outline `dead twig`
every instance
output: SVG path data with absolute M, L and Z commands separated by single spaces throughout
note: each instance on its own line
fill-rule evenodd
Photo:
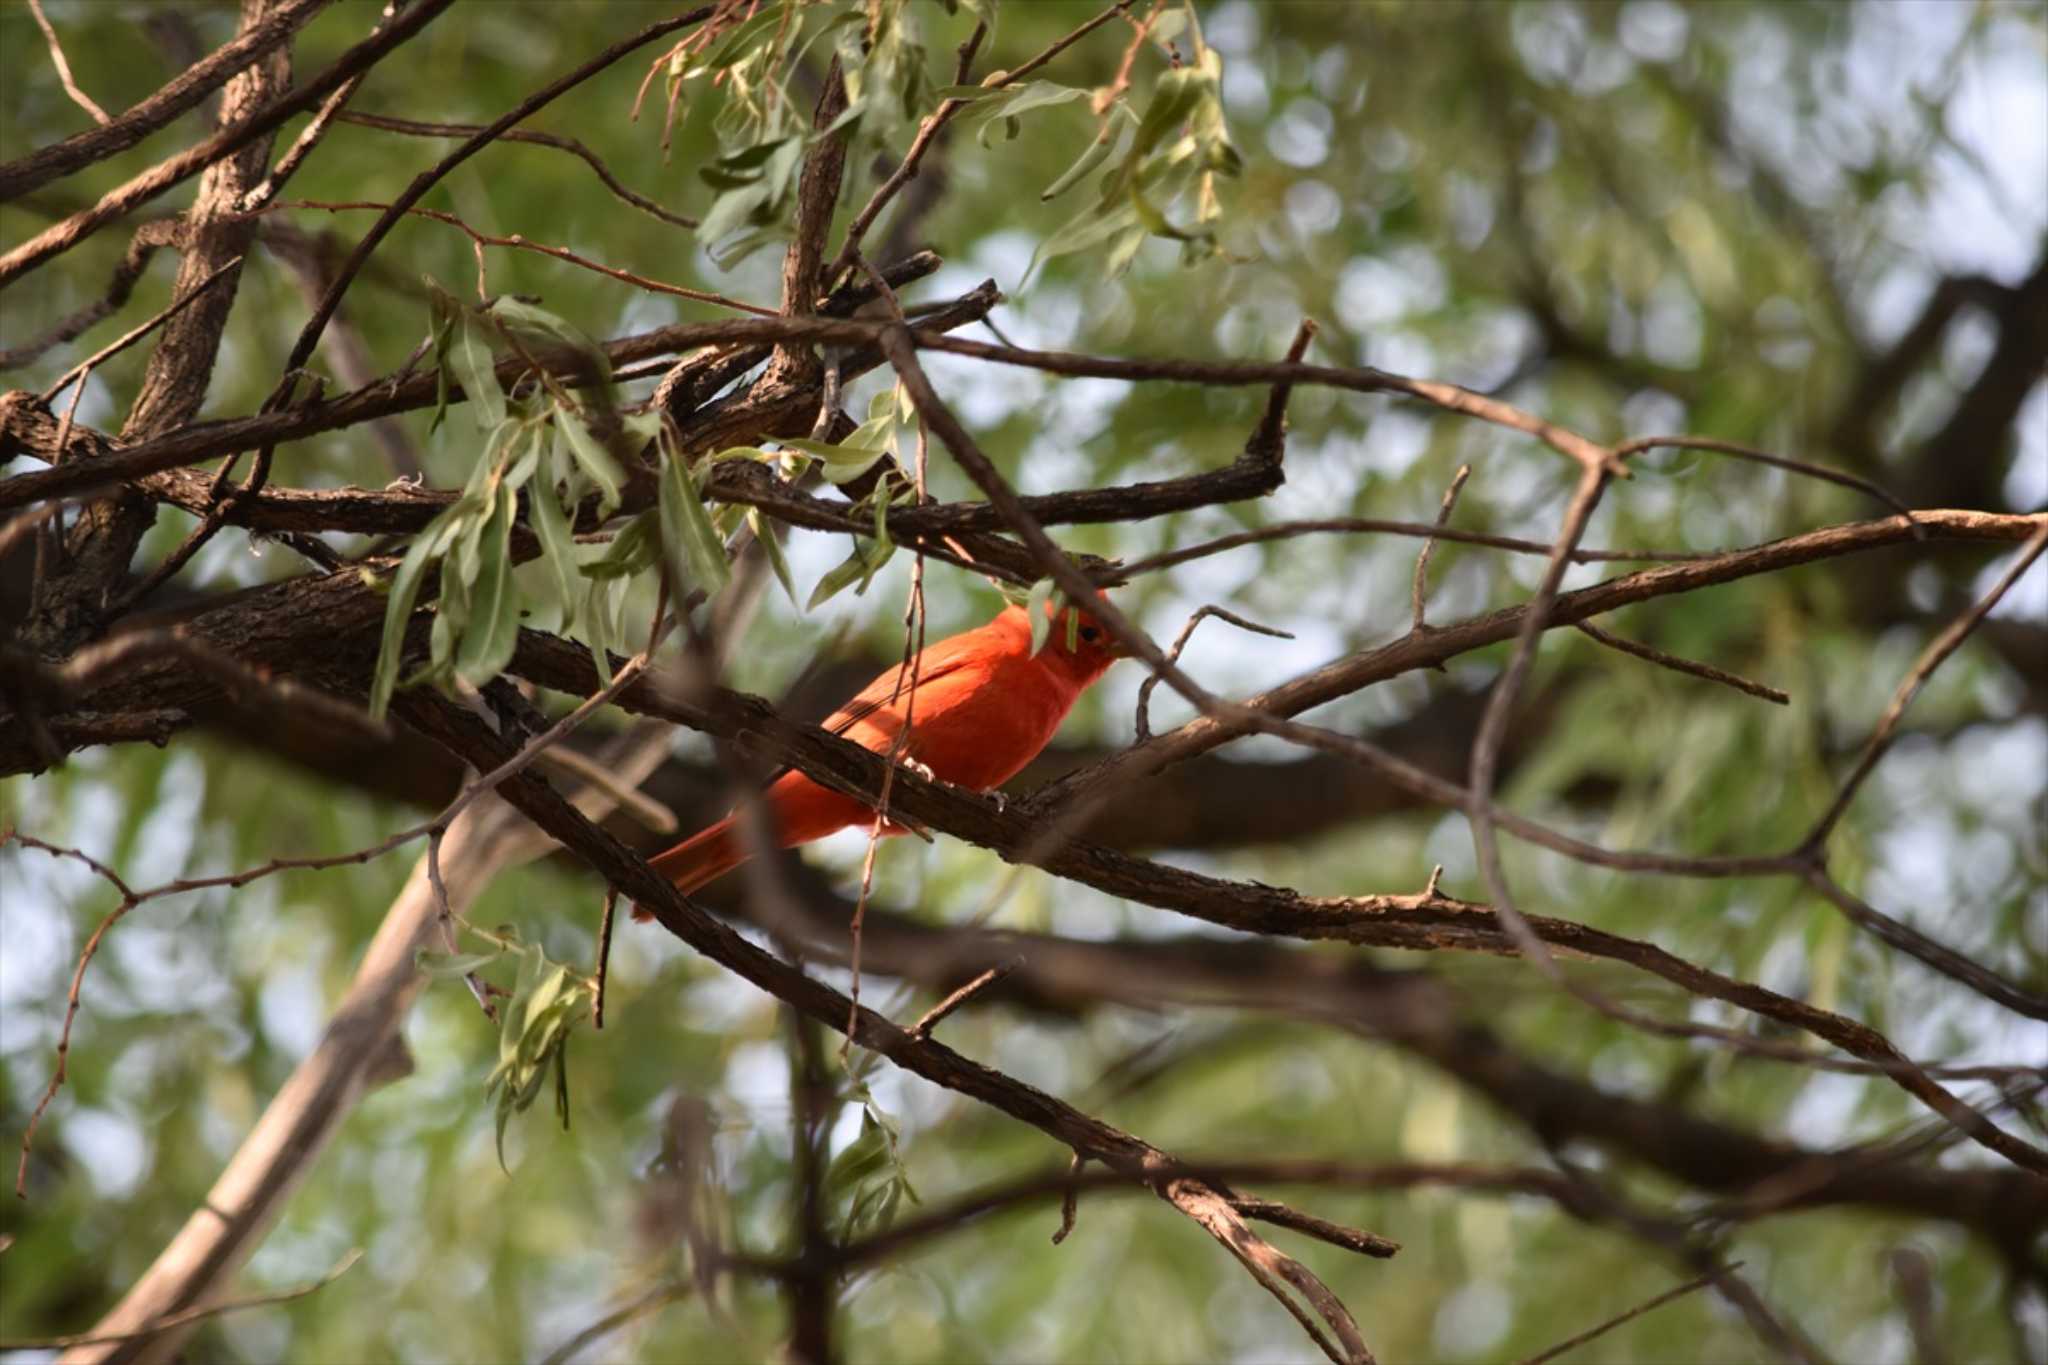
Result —
M 1211 616 L 1224 620 L 1244 630 L 1274 638 L 1293 639 L 1294 634 L 1253 622 L 1214 604 L 1208 604 L 1197 609 L 1189 618 L 1167 653 L 1167 659 L 1177 662 L 1200 621 Z M 1149 704 L 1152 693 L 1159 681 L 1158 674 L 1147 676 L 1141 684 L 1136 703 L 1135 721 L 1136 741 L 1141 743 L 1150 738 Z
M 1023 958 L 1016 958 L 1009 962 L 989 968 L 949 994 L 922 1015 L 911 1027 L 910 1032 L 915 1036 L 928 1037 L 936 1026 L 967 1003 L 975 996 L 1005 979 L 1023 965 Z
M 1716 1273 L 1708 1273 L 1664 1292 L 1522 1361 L 1519 1365 L 1542 1365 L 1622 1325 L 1675 1300 L 1714 1284 L 1717 1277 Z M 1743 1262 L 1729 1263 L 1725 1270 L 1731 1272 L 1740 1268 Z
M 1788 705 L 1791 697 L 1785 692 L 1703 663 L 1673 655 L 1654 647 L 1611 634 L 1585 621 L 1574 623 L 1579 631 L 1599 643 L 1617 651 L 1655 663 L 1671 670 L 1724 685 L 1746 694 L 1781 705 Z
M 1961 644 L 2048 546 L 2048 520 L 2044 520 L 1994 587 L 1932 640 L 1899 684 L 1853 768 L 1830 805 L 1799 846 L 1802 853 L 1816 856 L 1850 805 L 1859 787 L 1892 744 L 1900 718 L 1933 673 Z
M 102 196 L 92 207 L 68 217 L 0 256 L 0 286 L 6 285 L 72 247 L 91 234 L 274 129 L 294 115 L 323 101 L 327 95 L 413 36 L 452 4 L 454 0 L 414 0 L 395 21 L 351 48 L 320 74 L 277 97 L 244 119 L 155 165 Z
M 623 184 L 605 163 L 583 143 L 574 138 L 532 130 L 514 128 L 502 133 L 496 141 L 503 143 L 523 143 L 554 148 L 574 155 L 590 166 L 607 188 L 623 201 L 659 220 L 678 227 L 693 229 L 698 226 L 698 219 L 673 213 Z M 340 121 L 360 126 L 419 137 L 452 138 L 473 137 L 482 130 L 475 125 L 426 122 L 354 111 L 344 111 L 338 115 Z
M 77 85 L 56 32 L 44 13 L 40 0 L 26 0 L 38 27 L 41 31 L 63 88 L 70 99 L 104 128 L 113 122 L 105 111 Z
M 1418 555 L 1413 574 L 1411 593 L 1411 629 L 1418 632 L 1425 628 L 1425 597 L 1429 562 L 1453 511 L 1460 493 L 1471 472 L 1470 464 L 1461 464 L 1442 498 L 1439 512 L 1431 531 Z
M 167 1315 L 138 1330 L 114 1334 L 83 1333 L 48 1338 L 0 1341 L 0 1351 L 68 1350 L 77 1347 L 115 1344 L 149 1338 L 166 1330 L 233 1313 L 290 1302 L 311 1295 L 335 1281 L 350 1270 L 363 1256 L 362 1249 L 350 1249 L 328 1272 L 317 1279 L 280 1291 L 198 1307 Z
M 79 382 L 82 391 L 84 382 L 97 366 L 147 336 L 196 301 L 219 281 L 226 277 L 242 263 L 243 256 L 237 255 L 212 271 L 195 286 L 144 322 L 131 329 L 62 375 L 41 393 L 40 400 L 47 405 L 72 382 Z M 66 443 L 66 438 L 60 438 L 58 444 L 60 451 Z

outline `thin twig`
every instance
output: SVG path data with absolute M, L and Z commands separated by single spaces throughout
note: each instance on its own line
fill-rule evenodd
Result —
M 282 94 L 242 120 L 177 153 L 104 194 L 93 206 L 70 216 L 0 256 L 0 286 L 5 286 L 77 244 L 81 240 L 281 125 L 293 115 L 323 100 L 329 93 L 407 41 L 450 6 L 454 0 L 414 0 L 393 23 L 345 51 L 327 70 Z
M 1578 630 L 1592 639 L 1616 651 L 1647 660 L 1675 671 L 1719 683 L 1749 695 L 1781 705 L 1788 705 L 1791 697 L 1785 692 L 1709 665 L 1670 654 L 1654 647 L 1611 634 L 1585 621 L 1575 623 Z
M 349 1251 L 327 1272 L 318 1279 L 280 1291 L 188 1309 L 167 1315 L 136 1331 L 114 1334 L 87 1333 L 39 1339 L 0 1341 L 0 1351 L 68 1350 L 77 1347 L 120 1343 L 147 1339 L 177 1326 L 256 1308 L 274 1306 L 311 1295 L 340 1278 L 361 1259 L 363 1251 L 357 1248 Z
M 452 213 L 410 205 L 401 210 L 405 214 L 427 219 L 460 229 L 479 248 L 488 246 L 523 250 L 548 256 L 647 291 L 711 304 L 762 317 L 779 317 L 776 311 L 713 292 L 673 284 L 605 265 L 568 249 L 528 239 L 523 234 L 495 235 L 477 230 Z M 391 211 L 392 205 L 376 201 L 331 201 L 294 200 L 271 205 L 264 211 L 311 210 L 330 212 L 357 211 Z
M 694 1287 L 689 1280 L 676 1280 L 661 1284 L 605 1315 L 576 1333 L 542 1359 L 541 1365 L 566 1365 L 584 1349 L 632 1322 L 689 1297 Z
M 948 995 L 923 1014 L 911 1027 L 910 1032 L 915 1036 L 928 1037 L 936 1026 L 967 1003 L 975 996 L 1005 979 L 1024 964 L 1024 959 L 1020 957 L 987 969 Z
M 1167 653 L 1168 659 L 1177 662 L 1200 620 L 1213 616 L 1248 631 L 1274 638 L 1295 639 L 1292 633 L 1253 622 L 1214 604 L 1208 604 L 1197 609 L 1189 618 Z M 1141 743 L 1150 737 L 1149 700 L 1160 679 L 1157 674 L 1151 674 L 1141 683 L 1136 703 L 1135 719 L 1136 741 Z
M 589 165 L 607 187 L 621 200 L 662 221 L 678 227 L 693 229 L 698 226 L 698 219 L 673 213 L 623 184 L 604 162 L 583 143 L 573 138 L 537 131 L 514 128 L 502 133 L 496 141 L 525 143 L 553 148 L 575 155 Z M 451 138 L 472 137 L 482 130 L 476 125 L 425 122 L 346 110 L 339 115 L 340 121 L 386 131 L 422 137 Z
M 112 121 L 105 111 L 82 90 L 76 83 L 55 29 L 45 15 L 40 0 L 26 0 L 37 25 L 43 34 L 54 66 L 59 76 L 63 88 L 72 101 L 87 113 L 102 127 L 110 125 Z
M 857 258 L 866 234 L 887 204 L 917 174 L 921 161 L 942 128 L 971 101 L 948 97 L 922 122 L 901 162 L 850 221 L 840 252 L 824 275 L 828 281 L 851 267 Z M 1051 44 L 1036 56 L 995 79 L 984 82 L 985 88 L 996 90 L 1012 85 L 1054 59 L 1064 50 L 1128 8 L 1135 0 L 1119 1 Z M 963 71 L 972 54 L 970 50 L 961 57 Z
M 1632 439 L 1616 447 L 1617 456 L 1624 459 L 1658 448 L 1673 448 L 1715 453 L 1764 464 L 1860 491 L 1883 503 L 1896 512 L 1911 519 L 1913 512 L 1909 506 L 1878 484 L 1855 475 L 1816 463 L 1789 458 L 1737 443 L 1695 436 L 1665 435 Z
M 600 1031 L 603 1027 L 609 956 L 611 947 L 617 898 L 616 888 L 607 885 L 603 903 L 597 950 L 592 1016 L 593 1028 Z
M 1442 498 L 1439 512 L 1434 525 L 1419 554 L 1414 568 L 1411 595 L 1412 618 L 1411 629 L 1418 632 L 1425 628 L 1425 599 L 1428 567 L 1441 534 L 1453 511 L 1460 493 L 1471 472 L 1470 464 L 1461 464 Z
M 1278 522 L 1138 559 L 1113 569 L 1115 579 L 1126 580 L 1247 545 L 1311 534 L 1332 533 L 1386 534 L 1475 545 L 1525 554 L 1548 555 L 1552 547 L 1544 543 L 1520 538 L 1416 522 L 1370 518 L 1325 518 Z M 1695 562 L 1713 559 L 1726 552 L 1573 548 L 1569 557 L 1573 563 L 1607 562 Z
M 1679 1298 L 1714 1284 L 1720 1275 L 1740 1268 L 1743 1262 L 1732 1262 L 1721 1270 L 1705 1274 L 1662 1293 L 1601 1323 L 1522 1361 L 1519 1365 L 1541 1365 L 1622 1325 Z
M 290 147 L 259 183 L 243 194 L 236 207 L 241 212 L 255 211 L 273 199 L 322 140 L 333 122 L 367 77 L 366 69 L 332 92 Z M 386 0 L 376 27 L 379 31 L 392 23 L 396 16 L 401 0 Z
M 133 328 L 68 371 L 44 390 L 40 396 L 42 402 L 46 405 L 74 381 L 82 382 L 98 365 L 140 340 L 175 316 L 198 299 L 217 282 L 241 264 L 243 258 L 238 255 L 213 271 L 184 295 L 176 299 L 149 319 Z M 66 443 L 60 439 L 59 450 Z
M 1901 682 L 1872 733 L 1855 766 L 1832 803 L 1800 845 L 1802 852 L 1818 853 L 1849 806 L 1858 789 L 1891 745 L 1899 720 L 1932 674 L 1959 646 L 2048 546 L 2048 522 L 2044 522 L 2023 546 L 2021 552 L 1988 593 L 1932 640 Z

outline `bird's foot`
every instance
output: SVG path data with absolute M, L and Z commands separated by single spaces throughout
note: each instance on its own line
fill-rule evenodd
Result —
M 906 755 L 899 759 L 900 764 L 927 781 L 938 781 L 932 767 Z
M 1007 812 L 1007 798 L 1001 790 L 990 790 L 987 794 L 994 802 L 999 815 Z

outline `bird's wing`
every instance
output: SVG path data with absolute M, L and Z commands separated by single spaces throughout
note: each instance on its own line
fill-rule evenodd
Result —
M 912 669 L 902 666 L 886 671 L 840 708 L 823 723 L 823 728 L 835 734 L 843 734 L 867 717 L 915 692 L 921 692 L 938 680 L 966 669 L 979 653 L 976 642 L 956 638 L 931 647 L 918 658 L 913 682 Z
M 884 672 L 824 721 L 821 727 L 836 735 L 844 735 L 862 720 L 900 700 L 914 690 L 920 692 L 936 680 L 964 671 L 985 649 L 985 644 L 971 631 L 926 648 L 917 660 L 915 687 L 911 685 L 910 670 L 900 665 Z M 764 785 L 770 785 L 791 770 L 790 765 L 783 765 L 769 775 Z

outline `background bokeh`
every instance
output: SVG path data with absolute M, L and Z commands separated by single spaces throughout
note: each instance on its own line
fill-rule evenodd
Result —
M 2048 398 L 2034 369 L 1994 392 L 1986 377 L 2048 295 L 2048 8 L 2036 3 L 1233 3 L 1200 6 L 1245 172 L 1225 183 L 1219 257 L 1189 268 L 1157 240 L 1115 281 L 1086 252 L 1027 268 L 1073 205 L 1038 200 L 1093 133 L 1084 101 L 1040 110 L 986 150 L 961 126 L 929 165 L 918 218 L 870 239 L 878 261 L 929 243 L 948 263 L 909 297 L 947 297 L 992 276 L 1009 296 L 996 321 L 1017 343 L 1108 354 L 1276 358 L 1303 316 L 1323 326 L 1312 358 L 1466 383 L 1603 439 L 1661 431 L 1707 433 L 1857 470 L 1917 505 L 2032 511 L 2048 503 Z M 645 926 L 615 945 L 607 1028 L 572 1043 L 572 1129 L 537 1111 L 512 1125 L 500 1170 L 484 1088 L 496 1038 L 458 983 L 432 988 L 405 1031 L 418 1069 L 366 1099 L 241 1279 L 251 1292 L 317 1278 L 354 1246 L 364 1262 L 316 1295 L 213 1322 L 194 1341 L 194 1361 L 531 1359 L 678 1268 L 679 1250 L 644 1236 L 666 1117 L 678 1096 L 703 1101 L 716 1120 L 712 1180 L 740 1245 L 780 1246 L 790 1195 L 788 1033 L 774 1003 Z M 373 863 L 152 902 L 110 936 L 87 981 L 68 1082 L 39 1138 L 26 1202 L 0 1202 L 0 1339 L 81 1330 L 150 1262 L 299 1057 L 410 866 L 410 849 Z M 1614 628 L 1786 688 L 1786 709 L 1671 675 L 1559 631 L 1546 642 L 1503 794 L 1515 807 L 1613 845 L 1775 852 L 1812 822 L 1918 649 L 2009 562 L 1996 548 L 1930 544 L 1829 562 L 1631 609 Z M 1541 1163 L 1534 1137 L 1451 1078 L 1374 1041 L 1251 1012 L 1100 1008 L 1057 1019 L 1008 1007 L 964 1012 L 948 1042 L 1173 1151 Z M 848 1359 L 1185 1361 L 1306 1359 L 1297 1329 L 1215 1245 L 1154 1199 L 1102 1196 L 1057 1248 L 1049 1204 L 982 1221 L 852 1282 L 840 1312 Z M 1927 690 L 1833 847 L 1835 875 L 1881 908 L 2014 978 L 2048 974 L 2048 575 L 2039 564 Z M 1552 1205 L 1439 1190 L 1369 1195 L 1318 1190 L 1298 1202 L 1405 1244 L 1389 1263 L 1289 1244 L 1345 1298 L 1384 1360 L 1520 1357 L 1688 1277 L 1622 1233 L 1580 1225 Z M 87 750 L 50 774 L 0 783 L 0 819 L 107 860 L 134 886 L 374 843 L 431 807 L 370 766 L 307 767 L 228 725 L 152 747 Z M 1858 933 L 1809 891 L 1782 881 L 1634 879 L 1510 845 L 1524 907 L 1619 931 L 1873 1024 L 1921 1059 L 2038 1063 L 2042 1034 Z M 1059 532 L 1068 548 L 1130 558 L 1274 519 L 1353 515 L 1429 520 L 1456 466 L 1472 465 L 1458 524 L 1543 539 L 1553 534 L 1575 469 L 1527 438 L 1425 409 L 1310 387 L 1293 396 L 1286 485 L 1257 503 Z M 1598 1018 L 1513 962 L 1429 960 L 1502 1035 L 1554 1067 L 1754 1131 L 1825 1147 L 1902 1132 L 1926 1117 L 1894 1087 L 1650 1037 Z M 1906 1361 L 1914 1349 L 1884 1255 L 1907 1244 L 1931 1257 L 1941 1338 L 1957 1360 L 1999 1360 L 2048 1341 L 2040 1298 L 2010 1308 L 1999 1261 L 1950 1226 L 1832 1210 L 1745 1226 L 1729 1245 L 1763 1293 L 1845 1361 Z M 1238 696 L 1406 630 L 1413 541 L 1331 535 L 1245 548 L 1137 582 L 1120 599 L 1159 638 L 1208 601 L 1295 633 L 1284 643 L 1205 624 L 1185 662 L 1211 688 Z M 1025 491 L 1106 485 L 1227 464 L 1257 417 L 1262 392 L 1075 380 L 933 356 L 938 386 Z M 353 107 L 431 121 L 482 122 L 666 6 L 502 1 L 458 7 L 375 71 Z M 504 144 L 462 166 L 427 203 L 648 275 L 773 304 L 779 252 L 719 270 L 688 234 L 625 208 L 572 157 Z M 74 957 L 113 897 L 80 867 L 0 849 L 0 1128 L 11 1146 L 48 1077 Z M 1598 509 L 1588 544 L 1716 549 L 1883 512 L 1856 492 L 1706 455 L 1655 454 Z M 1401 804 L 1276 843 L 1211 836 L 1156 850 L 1168 862 L 1323 894 L 1417 890 L 1440 863 L 1445 891 L 1484 899 L 1461 815 Z M 46 0 L 81 84 L 117 112 L 233 33 L 233 5 Z M 589 143 L 626 182 L 678 212 L 703 212 L 715 93 L 696 92 L 664 156 L 655 112 L 628 120 L 642 65 L 623 63 L 535 121 Z M 927 1200 L 1064 1157 L 1040 1134 L 882 1067 L 870 1079 Z M 777 696 L 823 648 L 879 666 L 901 642 L 902 555 L 868 589 L 804 615 L 773 594 L 730 664 L 732 685 Z M 419 277 L 473 289 L 471 245 L 445 225 L 411 220 L 393 232 L 348 304 L 378 374 L 398 367 L 428 328 Z M 771 1289 L 736 1280 L 721 1314 L 680 1301 L 587 1359 L 762 1359 L 778 1352 L 784 1307 Z M 253 412 L 308 308 L 296 276 L 262 252 L 245 273 L 207 415 Z M 717 314 L 522 253 L 491 253 L 489 289 L 534 296 L 599 338 Z M 991 853 L 942 840 L 883 847 L 877 900 L 941 923 L 981 909 L 1010 872 Z M 473 915 L 588 961 L 600 888 L 559 858 L 505 874 Z M 1483 693 L 1504 657 L 1495 649 L 1343 699 L 1313 718 L 1363 735 L 1410 736 Z M 79 130 L 24 6 L 0 8 L 0 158 Z M 1583 1349 L 1582 1361 L 1757 1359 L 1764 1349 L 1723 1303 L 1695 1294 Z M 1093 939 L 1188 933 L 1202 926 L 1026 871 L 991 922 Z M 443 145 L 344 126 L 307 162 L 289 198 L 388 201 Z M 125 242 L 109 230 L 9 292 L 0 342 L 14 346 L 102 292 Z M 1431 619 L 1445 622 L 1527 597 L 1541 562 L 1448 543 L 1436 553 Z M 19 241 L 197 133 L 192 115 L 144 146 L 0 209 L 0 240 Z M 380 485 L 400 472 L 360 429 L 281 450 L 279 483 Z M 172 586 L 187 602 L 301 571 L 290 552 L 225 533 Z M 987 69 L 1021 60 L 1092 11 L 1064 0 L 1005 0 Z M 1064 735 L 1069 753 L 1131 740 L 1134 666 L 1085 698 Z M 118 319 L 7 379 L 36 388 L 170 297 L 161 261 Z M 927 580 L 934 636 L 983 620 L 997 600 L 980 580 L 934 565 Z M 310 72 L 357 38 L 375 11 L 342 3 L 304 31 L 297 69 Z M 78 420 L 118 421 L 144 364 L 137 349 L 94 374 Z M 1114 26 L 1040 74 L 1074 87 L 1106 84 L 1124 47 Z M 468 432 L 403 418 L 435 484 L 460 484 Z M 1900 371 L 1884 362 L 1942 288 L 1963 298 L 1936 341 Z M 916 5 L 939 84 L 972 17 Z M 845 555 L 840 538 L 797 531 L 787 546 L 801 589 Z M 351 243 L 371 216 L 299 210 L 278 221 Z M 862 841 L 843 835 L 809 856 L 844 886 L 857 881 Z M 1682 1210 L 1696 1194 L 1617 1164 L 1623 1189 Z M 1671 993 L 1603 972 L 1602 988 L 1682 1011 Z M 935 451 L 934 493 L 969 497 L 969 482 Z M 142 553 L 158 559 L 190 525 L 166 514 Z M 1246 741 L 1238 761 L 1298 762 L 1281 744 Z M 902 1018 L 930 1001 L 868 983 Z M 1190 714 L 1162 688 L 1155 730 Z

